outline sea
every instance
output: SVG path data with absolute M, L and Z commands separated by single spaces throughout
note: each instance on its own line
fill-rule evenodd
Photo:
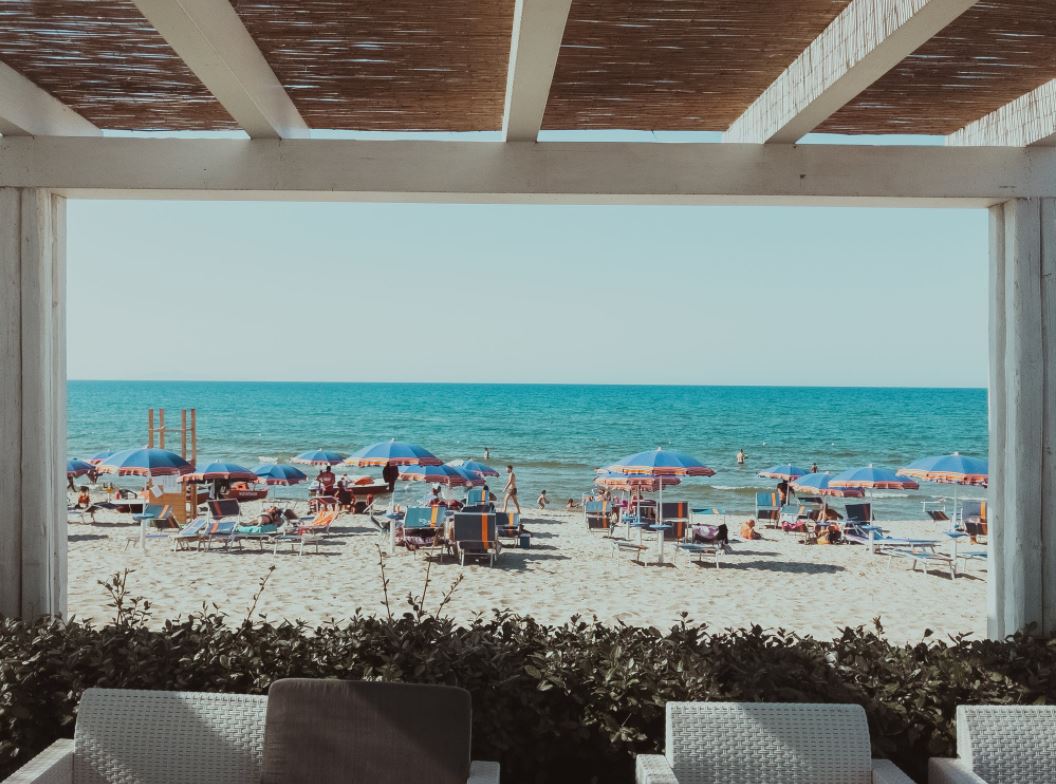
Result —
M 522 504 L 532 505 L 541 490 L 561 505 L 590 491 L 594 471 L 634 452 L 663 446 L 689 452 L 716 470 L 714 477 L 686 479 L 680 486 L 664 490 L 666 499 L 721 507 L 731 513 L 753 513 L 755 492 L 775 485 L 756 473 L 772 465 L 786 463 L 832 471 L 871 464 L 895 469 L 923 456 L 955 452 L 979 456 L 987 455 L 987 391 L 983 389 L 460 384 L 100 381 L 72 380 L 68 388 L 68 444 L 70 457 L 85 457 L 104 449 L 120 449 L 147 444 L 147 410 L 165 408 L 168 427 L 178 426 L 180 409 L 196 408 L 199 464 L 219 458 L 252 467 L 267 457 L 285 461 L 301 451 L 322 448 L 348 453 L 367 444 L 392 438 L 420 444 L 444 460 L 490 456 L 489 464 L 500 470 L 512 463 L 518 474 Z M 951 487 L 923 485 L 919 491 L 878 491 L 872 500 L 881 519 L 922 519 L 922 502 L 953 495 Z M 960 488 L 959 498 L 981 498 L 981 490 Z M 179 435 L 171 430 L 167 446 L 179 448 Z M 743 448 L 747 465 L 737 466 L 736 455 Z

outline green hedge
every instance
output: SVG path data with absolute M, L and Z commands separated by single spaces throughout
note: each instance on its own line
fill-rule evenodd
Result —
M 308 628 L 301 624 L 234 621 L 206 608 L 191 618 L 148 629 L 143 601 L 126 598 L 119 578 L 115 595 L 116 621 L 102 627 L 80 622 L 0 620 L 0 779 L 58 737 L 71 737 L 78 700 L 85 687 L 98 686 L 264 694 L 272 681 L 286 677 L 377 679 L 460 685 L 474 695 L 474 758 L 501 760 L 503 782 L 632 782 L 634 754 L 662 749 L 665 703 L 670 700 L 711 700 L 857 702 L 868 711 L 875 755 L 891 757 L 922 782 L 928 756 L 951 754 L 954 706 L 966 702 L 1035 703 L 1056 700 L 1056 642 L 1018 636 L 1002 642 L 930 639 L 909 647 L 886 642 L 880 630 L 848 629 L 835 641 L 820 641 L 756 627 L 719 633 L 685 620 L 667 631 L 578 621 L 555 627 L 501 611 L 463 626 L 415 607 L 398 618 L 355 616 L 345 624 Z

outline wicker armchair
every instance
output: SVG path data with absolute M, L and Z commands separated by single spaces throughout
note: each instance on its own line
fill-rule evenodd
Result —
M 794 784 L 912 784 L 911 780 L 888 760 L 871 760 L 869 732 L 865 712 L 859 705 L 692 702 L 667 703 L 666 755 L 638 755 L 635 774 L 638 784 Z
M 79 705 L 74 740 L 59 740 L 6 780 L 5 784 L 260 784 L 261 780 L 267 696 L 105 689 L 87 689 Z M 473 762 L 468 784 L 499 784 L 499 764 Z
M 1049 784 L 1056 780 L 1056 706 L 958 706 L 956 714 L 957 759 L 932 758 L 929 764 L 929 784 Z

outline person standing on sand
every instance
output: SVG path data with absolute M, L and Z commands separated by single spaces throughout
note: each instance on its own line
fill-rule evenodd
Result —
M 521 514 L 521 509 L 517 495 L 517 482 L 515 473 L 512 465 L 506 465 L 508 477 L 504 488 L 505 492 L 503 512 L 507 511 L 509 503 L 512 500 L 516 508 L 517 513 Z
M 396 465 L 389 461 L 384 465 L 382 472 L 383 481 L 387 483 L 389 492 L 394 492 L 396 481 L 399 475 L 399 470 Z
M 744 452 L 743 448 L 737 452 L 736 458 L 737 464 L 741 466 L 745 465 L 746 456 Z

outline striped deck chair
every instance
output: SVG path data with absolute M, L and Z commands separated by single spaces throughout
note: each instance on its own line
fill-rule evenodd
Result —
M 211 517 L 215 520 L 219 520 L 227 518 L 241 518 L 241 508 L 239 502 L 235 499 L 221 499 L 219 500 L 211 500 L 206 503 Z
M 845 504 L 846 517 L 843 532 L 845 537 L 849 536 L 864 539 L 867 544 L 872 536 L 868 528 L 874 520 L 872 510 L 871 503 L 859 503 L 857 504 Z
M 801 532 L 806 530 L 812 525 L 813 521 L 810 515 L 810 510 L 808 506 L 804 505 L 787 505 L 781 508 L 778 520 L 778 525 L 784 532 Z
M 402 523 L 398 525 L 396 533 L 396 544 L 405 547 L 413 553 L 420 547 L 431 547 L 436 545 L 442 537 L 447 517 L 447 508 L 437 505 L 425 507 L 412 507 L 408 508 Z
M 141 523 L 145 522 L 151 523 L 158 528 L 172 528 L 177 527 L 172 505 L 151 505 L 147 504 L 142 512 L 131 515 L 134 521 Z
M 755 498 L 755 516 L 757 523 L 770 527 L 777 527 L 780 516 L 781 505 L 780 500 L 780 494 L 775 491 L 769 492 L 757 492 Z
M 689 504 L 684 501 L 676 501 L 672 502 L 664 502 L 660 510 L 661 523 L 672 526 L 664 531 L 664 540 L 675 541 L 681 541 L 685 539 L 688 531 L 692 512 Z
M 454 517 L 454 527 L 451 545 L 461 564 L 464 565 L 466 557 L 488 558 L 490 566 L 494 564 L 496 557 L 501 553 L 501 545 L 497 536 L 497 523 L 495 513 L 471 513 L 457 512 Z
M 585 517 L 588 528 L 592 532 L 596 530 L 608 530 L 611 526 L 611 513 L 612 509 L 611 502 L 607 501 L 589 501 L 584 504 L 584 509 Z
M 303 555 L 305 544 L 314 544 L 316 553 L 319 553 L 319 545 L 325 538 L 339 515 L 338 509 L 321 512 L 312 517 L 299 520 L 292 532 L 284 533 L 271 536 L 269 540 L 273 545 L 273 554 L 277 554 L 279 544 L 286 543 L 291 544 L 291 550 L 297 547 L 299 555 Z
M 973 543 L 977 542 L 979 538 L 988 536 L 987 501 L 967 502 L 962 506 L 961 517 L 965 530 L 970 536 Z
M 238 521 L 234 519 L 220 520 L 210 519 L 202 534 L 202 543 L 210 550 L 213 544 L 218 544 L 226 549 L 231 545 L 240 542 L 237 531 Z

